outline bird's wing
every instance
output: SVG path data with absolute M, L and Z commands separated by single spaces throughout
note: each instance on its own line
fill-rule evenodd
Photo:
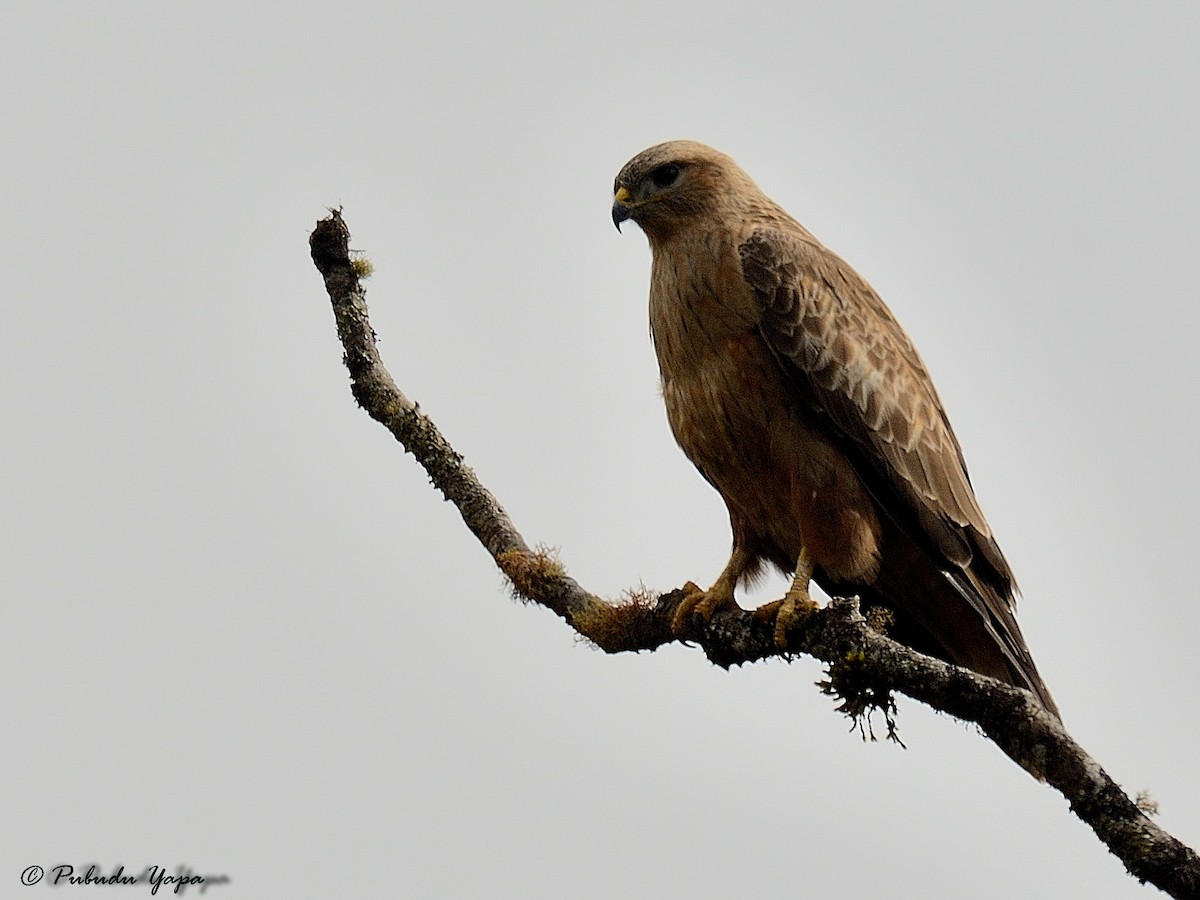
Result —
M 738 248 L 743 274 L 761 308 L 761 334 L 783 366 L 801 401 L 820 414 L 843 441 L 863 480 L 898 526 L 931 552 L 941 568 L 953 575 L 978 577 L 995 587 L 995 600 L 1010 608 L 991 612 L 1009 620 L 1014 586 L 1012 574 L 989 528 L 972 489 L 963 456 L 928 373 L 912 343 L 877 294 L 846 263 L 797 226 L 760 226 L 751 231 Z

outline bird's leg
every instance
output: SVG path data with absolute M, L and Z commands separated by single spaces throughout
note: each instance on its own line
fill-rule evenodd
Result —
M 788 631 L 818 608 L 818 604 L 810 598 L 809 587 L 813 573 L 813 564 L 807 549 L 802 546 L 792 583 L 779 605 L 775 620 L 774 643 L 780 649 L 786 649 L 788 645 Z
M 737 606 L 734 593 L 737 582 L 753 562 L 753 558 L 736 542 L 731 557 L 722 573 L 707 591 L 701 590 L 691 582 L 684 588 L 687 592 L 678 607 L 672 621 L 672 630 L 678 636 L 690 630 L 688 626 L 693 616 L 699 616 L 705 625 L 719 609 Z

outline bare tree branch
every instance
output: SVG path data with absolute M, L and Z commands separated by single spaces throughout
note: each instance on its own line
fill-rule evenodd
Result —
M 791 630 L 786 652 L 775 648 L 773 618 L 739 610 L 719 612 L 708 625 L 683 636 L 701 647 L 710 660 L 724 668 L 775 656 L 808 654 L 831 665 L 828 691 L 843 698 L 842 710 L 860 717 L 878 708 L 890 721 L 890 692 L 896 690 L 943 712 L 978 725 L 991 740 L 1032 776 L 1055 787 L 1132 875 L 1179 899 L 1200 897 L 1200 856 L 1156 825 L 1027 691 L 914 652 L 868 626 L 854 599 L 836 599 Z M 318 223 L 310 238 L 311 254 L 330 296 L 355 399 L 370 416 L 383 424 L 426 470 L 434 485 L 458 508 L 465 522 L 511 581 L 518 595 L 553 610 L 576 631 L 608 653 L 649 650 L 680 639 L 670 627 L 684 589 L 655 597 L 637 594 L 616 605 L 587 592 L 545 551 L 531 550 L 497 501 L 419 407 L 401 392 L 380 360 L 361 285 L 348 249 L 349 233 L 339 210 Z

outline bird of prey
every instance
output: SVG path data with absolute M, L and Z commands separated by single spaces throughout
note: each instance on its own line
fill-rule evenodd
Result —
M 645 232 L 653 255 L 648 311 L 669 424 L 680 447 L 727 504 L 734 539 L 730 560 L 711 588 L 687 595 L 675 620 L 677 632 L 735 603 L 734 590 L 768 563 L 795 577 L 783 601 L 774 605 L 777 643 L 786 643 L 787 630 L 815 606 L 808 593 L 811 579 L 832 595 L 858 595 L 865 607 L 884 607 L 894 616 L 890 634 L 918 650 L 1029 690 L 1057 717 L 1057 707 L 1038 673 L 1015 618 L 1015 580 L 976 499 L 961 450 L 925 366 L 907 335 L 869 284 L 763 192 L 730 157 L 698 142 L 676 141 L 653 146 L 629 160 L 614 180 L 613 224 L 632 220 Z

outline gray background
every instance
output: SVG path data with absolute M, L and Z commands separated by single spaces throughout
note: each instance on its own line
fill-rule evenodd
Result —
M 323 286 L 308 257 L 306 234 L 327 205 L 343 204 L 355 242 L 378 267 L 368 295 L 388 365 L 500 498 L 529 539 L 559 546 L 568 569 L 595 592 L 711 581 L 724 563 L 729 538 L 722 503 L 672 444 L 661 408 L 645 313 L 649 253 L 636 227 L 618 236 L 608 218 L 613 174 L 634 152 L 663 139 L 695 137 L 733 154 L 766 190 L 874 283 L 920 346 L 952 415 L 982 501 L 1024 588 L 1020 620 L 1073 733 L 1131 791 L 1148 786 L 1162 805 L 1160 823 L 1194 845 L 1200 838 L 1196 762 L 1198 508 L 1196 349 L 1200 47 L 1194 4 L 621 4 L 515 5 L 6 3 L 0 35 L 3 326 L 0 709 L 4 709 L 0 896 L 26 896 L 18 874 L 26 865 L 179 866 L 233 879 L 208 897 L 702 898 L 735 896 L 1148 897 L 1054 794 L 965 726 L 901 699 L 900 725 L 909 749 L 862 742 L 812 685 L 822 671 L 811 659 L 722 672 L 688 649 L 612 659 L 579 644 L 551 614 L 512 603 L 491 563 L 415 465 L 352 402 Z M 782 592 L 776 579 L 750 600 Z

